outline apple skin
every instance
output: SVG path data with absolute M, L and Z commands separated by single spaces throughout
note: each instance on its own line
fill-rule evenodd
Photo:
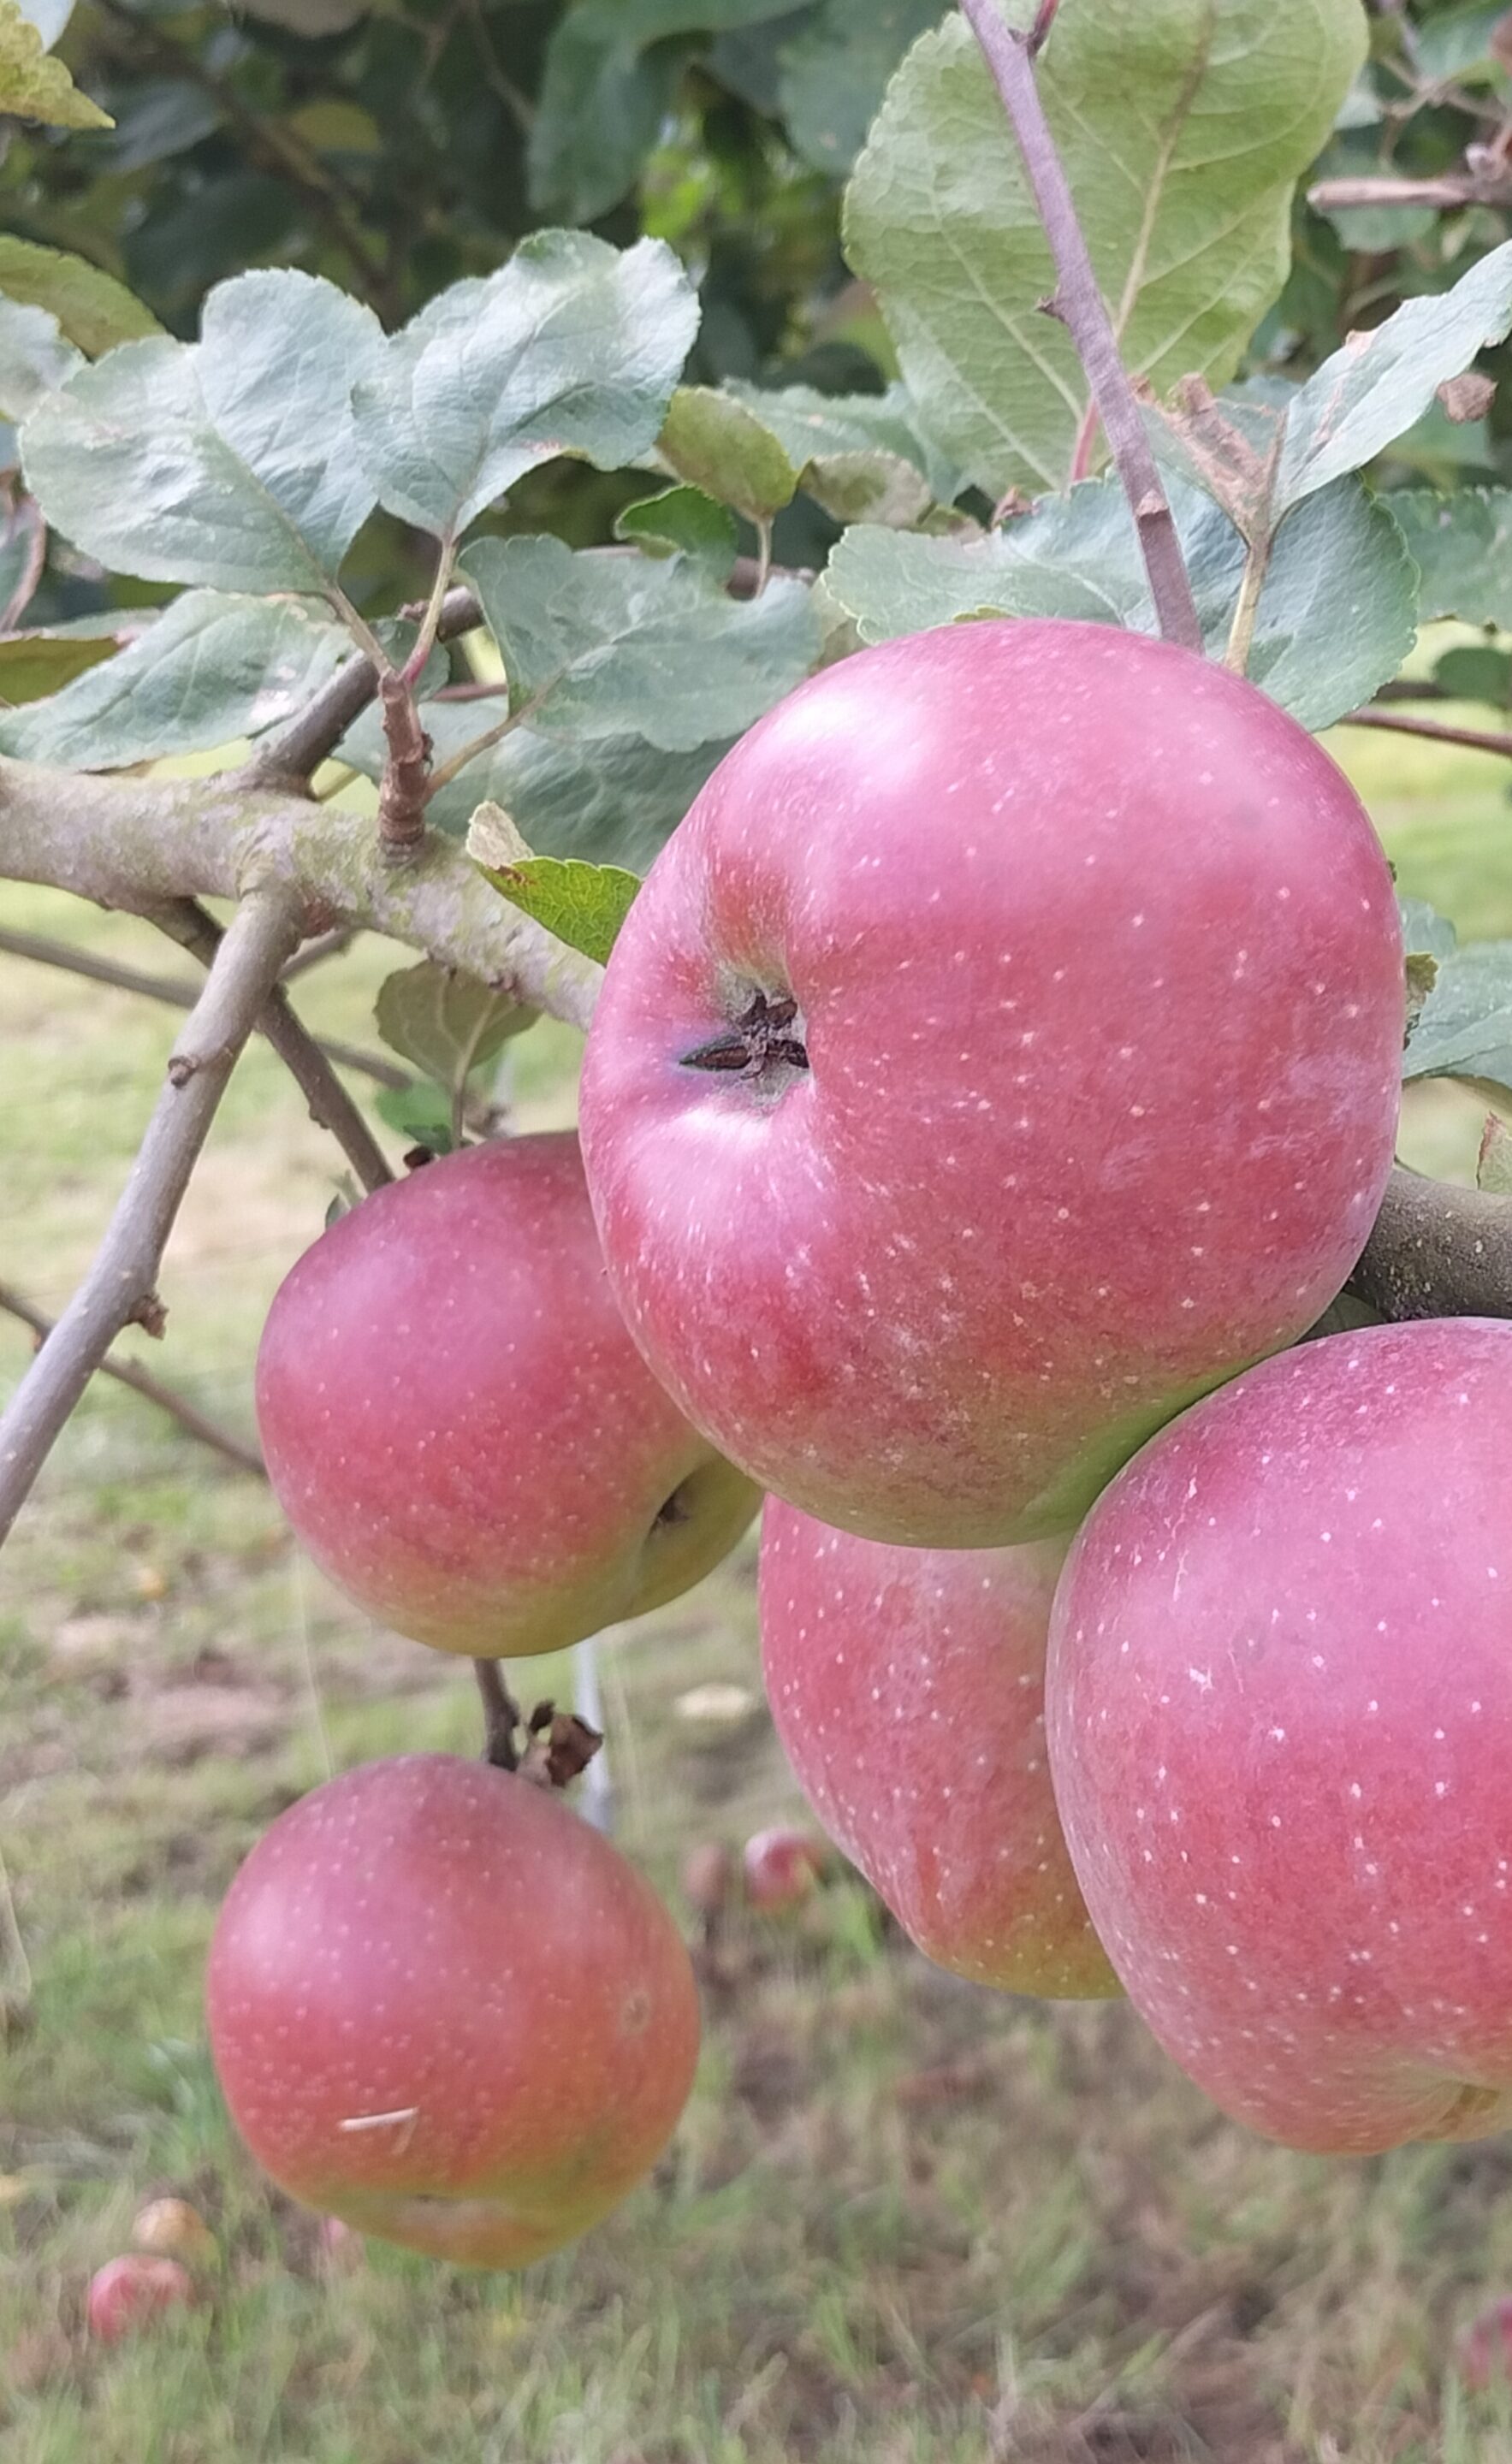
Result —
M 748 1837 L 743 1852 L 742 1866 L 745 1896 L 750 1905 L 769 1915 L 789 1912 L 811 1897 L 823 1873 L 827 1854 L 823 1844 L 805 1832 L 789 1826 L 771 1826 Z
M 634 1335 L 689 1419 L 765 1486 L 834 1526 L 915 1546 L 996 1546 L 1069 1530 L 1117 1465 L 1167 1418 L 1235 1369 L 1298 1336 L 1335 1295 L 1368 1234 L 1391 1158 L 1404 1015 L 1401 940 L 1388 867 L 1354 791 L 1312 738 L 1246 681 L 1176 647 L 1097 625 L 983 620 L 878 646 L 819 673 L 757 724 L 723 761 L 656 861 L 618 936 L 588 1044 L 579 1111 L 585 1160 L 608 1266 Z M 809 1066 L 773 1053 L 750 1071 L 686 1065 L 748 1011 L 756 993 L 798 1005 L 789 1027 Z
M 519 2268 L 577 2238 L 650 2171 L 685 2104 L 699 2048 L 698 2000 L 688 1955 L 671 1916 L 634 1867 L 557 1796 L 521 1777 L 447 1755 L 414 1755 L 360 1767 L 315 1790 L 279 1817 L 243 1863 L 219 1915 L 209 1960 L 207 2000 L 212 2056 L 233 2122 L 258 2162 L 293 2196 L 363 2233 L 466 2265 Z
M 604 1272 L 574 1135 L 568 1132 L 483 1144 L 436 1161 L 342 1216 L 296 1265 L 275 1296 L 258 1353 L 256 1406 L 267 1466 L 281 1506 L 312 1557 L 365 1610 L 398 1632 L 445 1650 L 482 1658 L 550 1652 L 677 1596 L 723 1557 L 754 1514 L 758 1493 L 692 1429 L 648 1371 L 622 1323 Z
M 86 2309 L 88 2331 L 94 2340 L 106 2344 L 121 2342 L 167 2311 L 194 2301 L 194 2285 L 186 2268 L 172 2257 L 134 2253 L 119 2256 L 96 2271 L 88 2287 Z
M 1377 1328 L 1328 1337 L 1260 1366 L 1161 1433 L 1105 1491 L 1074 1546 L 1055 1603 L 1046 1687 L 1052 1771 L 1070 1851 L 1092 1918 L 1131 1999 L 1168 2053 L 1224 2110 L 1279 2141 L 1316 2152 L 1366 2154 L 1412 2140 L 1478 2138 L 1512 2123 L 1512 1324 L 1467 1319 Z
M 1053 1799 L 1043 1732 L 1043 1682 L 1048 1620 L 1064 1545 L 1048 1542 L 997 1551 L 921 1551 L 876 1543 L 832 1529 L 771 1499 L 764 1507 L 759 1600 L 765 1676 L 774 1721 L 793 1771 L 825 1830 L 866 1877 L 917 1946 L 936 1963 L 985 1986 L 1051 1997 L 1090 1998 L 1119 1993 L 1075 1882 Z

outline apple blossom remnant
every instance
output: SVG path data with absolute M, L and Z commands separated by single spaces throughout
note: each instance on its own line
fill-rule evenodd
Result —
M 1169 2053 L 1224 2110 L 1289 2145 L 1326 2153 L 1374 2152 L 1410 2140 L 1478 2138 L 1512 2122 L 1512 1827 L 1506 1789 L 1512 1728 L 1512 1325 L 1462 1318 L 1340 1333 L 1256 1368 L 1158 1436 L 1105 1491 L 1074 1546 L 1054 1610 L 1046 1700 L 1052 1768 L 1071 1855 L 1093 1920 L 1131 1999 Z
M 771 1499 L 764 1508 L 760 1582 L 763 1661 L 774 1722 L 794 1773 L 824 1827 L 871 1882 L 917 1946 L 939 1964 L 980 1984 L 1057 1998 L 1115 1995 L 1120 1989 L 1094 1933 L 1071 1867 L 1053 1797 L 1044 1736 L 1043 1676 L 1050 1606 L 1065 1548 L 1056 1542 L 994 1551 L 922 1551 L 889 1546 L 837 1532 Z
M 654 867 L 614 947 L 589 1040 L 580 1107 L 585 1161 L 610 1273 L 636 1340 L 687 1416 L 761 1484 L 827 1522 L 884 1540 L 955 1547 L 1005 1544 L 1071 1529 L 1115 1467 L 1171 1414 L 1244 1363 L 1295 1338 L 1336 1293 L 1367 1237 L 1391 1160 L 1404 1013 L 1401 938 L 1387 864 L 1355 793 L 1313 738 L 1245 680 L 1173 646 L 1093 624 L 980 621 L 890 642 L 823 671 L 756 725 L 722 762 Z

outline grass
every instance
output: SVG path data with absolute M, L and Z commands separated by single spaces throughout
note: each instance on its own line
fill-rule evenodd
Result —
M 1509 2401 L 1467 2394 L 1450 2365 L 1456 2326 L 1512 2283 L 1512 2153 L 1498 2144 L 1334 2166 L 1271 2148 L 1217 2118 L 1120 2007 L 1055 2009 L 979 1993 L 926 1968 L 854 1881 L 835 1882 L 795 1922 L 736 1920 L 705 1979 L 706 2048 L 690 2113 L 656 2178 L 589 2241 L 523 2278 L 468 2276 L 369 2246 L 354 2267 L 322 2262 L 310 2220 L 261 2184 L 229 2135 L 203 2048 L 198 1977 L 215 1904 L 239 1857 L 283 1804 L 332 1768 L 415 1744 L 473 1749 L 478 1716 L 466 1673 L 372 1629 L 297 1560 L 266 1490 L 194 1446 L 142 1401 L 100 1382 L 78 1413 L 0 1564 L 0 1846 L 33 1983 L 29 2020 L 0 2046 L 0 2453 L 19 2464 L 860 2464 L 1205 2458 L 1257 2464 L 1512 2464 Z M 0 965 L 0 1037 L 8 1059 L 3 1271 L 48 1306 L 63 1302 L 122 1178 L 174 1026 L 169 1012 L 11 960 Z M 608 1652 L 606 1681 L 622 1842 L 677 1900 L 678 1864 L 690 1841 L 741 1837 L 796 1805 L 757 1694 L 752 1549 Z M 169 1337 L 151 1364 L 245 1428 L 249 1362 L 271 1290 L 322 1221 L 334 1166 L 270 1054 L 244 1061 L 168 1256 Z M 1503 771 L 1479 758 L 1361 734 L 1339 742 L 1381 819 L 1406 887 L 1450 910 L 1466 932 L 1512 933 L 1512 842 Z M 160 2190 L 190 2196 L 214 2226 L 220 2255 L 196 2312 L 109 2354 L 84 2340 L 80 2307 L 90 2270 L 124 2246 L 137 2204 Z M 3 917 L 164 970 L 149 931 L 38 891 L 4 891 Z M 368 941 L 300 988 L 312 1023 L 361 1040 L 390 953 Z M 1414 1093 L 1405 1147 L 1437 1168 L 1467 1170 L 1480 1116 L 1474 1100 L 1433 1089 Z M 541 1033 L 520 1047 L 519 1117 L 531 1126 L 570 1116 L 570 1038 Z M 686 1697 L 710 1681 L 745 1689 L 749 1709 L 724 1724 L 685 1715 Z M 0 1320 L 0 1386 L 22 1370 L 28 1338 Z

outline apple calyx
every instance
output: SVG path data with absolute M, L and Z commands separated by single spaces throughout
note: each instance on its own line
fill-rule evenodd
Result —
M 790 994 L 769 996 L 759 988 L 746 1007 L 734 1022 L 729 1031 L 705 1043 L 681 1057 L 681 1067 L 710 1071 L 729 1072 L 749 1079 L 760 1078 L 775 1065 L 807 1071 L 810 1066 L 797 1003 Z

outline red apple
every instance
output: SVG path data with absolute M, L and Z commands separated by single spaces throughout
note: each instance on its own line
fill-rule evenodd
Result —
M 371 1615 L 398 1631 L 448 1651 L 484 1657 L 548 1652 L 666 1601 L 695 1582 L 726 1552 L 755 1511 L 756 1491 L 694 1432 L 646 1369 L 621 1320 L 604 1274 L 574 1135 L 533 1135 L 462 1151 L 371 1197 L 332 1225 L 293 1268 L 274 1300 L 257 1358 L 256 1407 L 264 1452 L 278 1499 L 315 1561 Z
M 837 1532 L 771 1499 L 764 1509 L 760 1577 L 763 1657 L 772 1715 L 794 1773 L 826 1830 L 868 1879 L 918 1947 L 939 1964 L 982 1984 L 1050 1996 L 1091 1997 L 1118 1992 L 1074 1880 L 1052 1796 L 1043 1735 L 1043 1672 L 1051 1600 L 1064 1550 L 1057 1542 L 993 1551 L 928 1551 L 889 1546 Z
M 806 1833 L 789 1826 L 772 1826 L 754 1835 L 745 1842 L 742 1861 L 745 1895 L 750 1904 L 767 1914 L 788 1912 L 810 1897 L 823 1873 L 826 1858 L 824 1844 Z
M 290 2194 L 365 2233 L 468 2265 L 520 2267 L 570 2241 L 601 2218 L 652 2168 L 688 2096 L 698 2047 L 698 2001 L 687 1953 L 667 1911 L 634 1867 L 560 1798 L 518 1776 L 445 1755 L 416 1755 L 365 1766 L 320 1787 L 279 1817 L 239 1869 L 217 1922 L 209 1962 L 208 2009 L 212 2055 L 233 2121 L 257 2160 Z
M 1101 626 L 992 620 L 890 642 L 825 670 L 758 723 L 719 766 L 656 864 L 616 942 L 588 1045 L 580 1108 L 586 1164 L 611 1277 L 646 1357 L 696 1424 L 765 1486 L 831 1523 L 886 1540 L 955 1547 L 1005 1544 L 1071 1529 L 1118 1463 L 1174 1411 L 1245 1362 L 1295 1338 L 1335 1294 L 1368 1232 L 1390 1161 L 1403 1027 L 1402 947 L 1387 865 L 1357 798 L 1320 746 L 1251 684 L 1178 648 Z
M 1495 2384 L 1512 2382 L 1512 2299 L 1502 2298 L 1474 2321 L 1459 2341 L 1456 2357 L 1459 2373 L 1469 2387 L 1481 2390 Z
M 87 2293 L 87 2320 L 90 2335 L 100 2343 L 113 2343 L 135 2332 L 167 2310 L 193 2302 L 193 2281 L 185 2267 L 171 2257 L 133 2253 L 115 2258 L 94 2273 Z
M 1168 2053 L 1228 2112 L 1289 2145 L 1328 2153 L 1379 2151 L 1408 2140 L 1478 2138 L 1512 2121 L 1512 1326 L 1467 1318 L 1343 1332 L 1258 1367 L 1160 1435 L 1108 1488 L 1077 1540 L 1055 1602 L 1046 1695 L 1051 1763 L 1066 1835 L 1090 1914 L 1129 1995 Z

